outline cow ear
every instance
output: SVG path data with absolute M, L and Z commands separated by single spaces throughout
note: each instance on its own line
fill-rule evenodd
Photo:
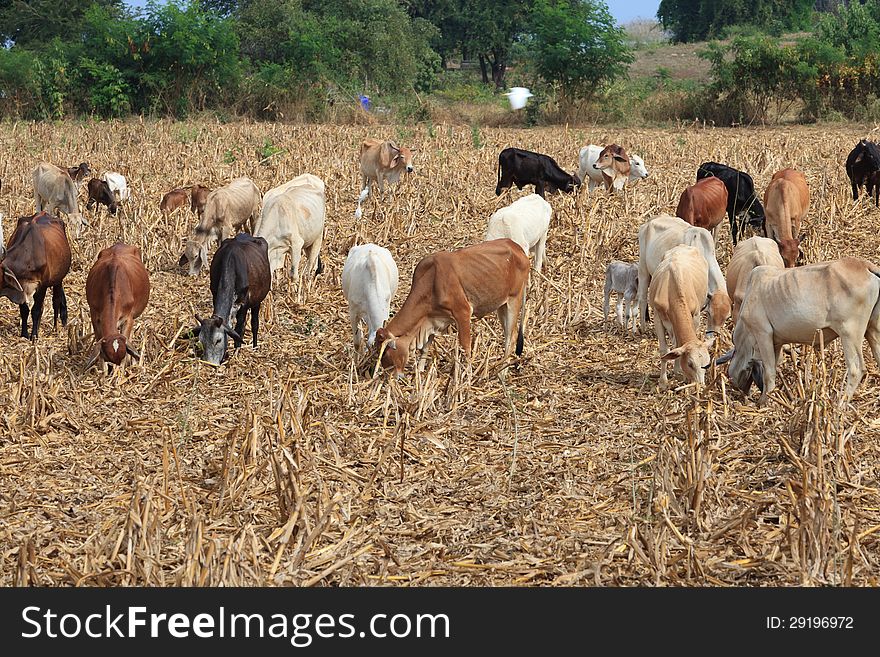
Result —
M 623 157 L 617 154 L 613 155 L 613 159 L 617 161 L 622 163 L 626 163 L 627 162 L 626 158 Z
M 668 360 L 673 360 L 681 356 L 684 352 L 684 348 L 683 346 L 669 351 L 661 357 L 661 360 L 667 361 Z
M 396 339 L 394 340 L 390 340 L 383 344 L 387 345 L 386 346 L 386 349 L 395 350 L 397 349 L 396 344 Z
M 8 279 L 15 286 L 18 291 L 23 292 L 23 288 L 17 277 L 13 271 L 4 265 L 3 268 L 3 275 L 4 279 Z

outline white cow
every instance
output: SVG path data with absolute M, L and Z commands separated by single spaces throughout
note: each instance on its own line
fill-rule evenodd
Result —
M 610 307 L 610 297 L 613 292 L 617 293 L 616 318 L 619 324 L 623 327 L 625 332 L 629 330 L 630 323 L 635 330 L 636 326 L 637 299 L 638 291 L 638 264 L 614 260 L 606 267 L 606 277 L 604 290 L 603 317 L 607 323 Z
M 308 259 L 306 270 L 309 274 L 318 275 L 323 269 L 319 255 L 323 237 L 325 214 L 325 183 L 319 178 L 310 174 L 302 174 L 289 181 L 268 191 L 265 196 L 262 212 L 254 230 L 254 235 L 264 237 L 268 243 L 270 268 L 273 273 L 284 266 L 285 256 L 289 254 L 291 261 L 290 276 L 298 283 L 301 254 L 305 248 Z
M 734 325 L 736 324 L 743 301 L 749 273 L 756 267 L 765 265 L 784 268 L 785 264 L 776 242 L 772 239 L 756 236 L 739 242 L 735 248 L 727 269 L 727 290 L 732 302 L 731 315 Z
M 639 321 L 644 330 L 648 300 L 648 291 L 652 276 L 666 252 L 680 244 L 684 244 L 697 247 L 708 264 L 707 294 L 709 320 L 707 334 L 713 334 L 719 331 L 730 314 L 731 304 L 725 280 L 715 255 L 715 245 L 710 232 L 703 228 L 692 226 L 680 218 L 664 214 L 650 219 L 641 226 L 638 233 L 639 247 Z
M 531 194 L 520 198 L 509 205 L 498 209 L 490 217 L 484 241 L 505 238 L 509 238 L 521 246 L 526 254 L 534 256 L 534 268 L 540 273 L 544 257 L 548 230 L 553 211 L 550 203 L 537 194 Z
M 363 342 L 363 334 L 360 324 L 362 319 L 366 324 L 368 331 L 367 342 L 368 348 L 373 346 L 377 330 L 383 326 L 390 314 L 390 303 L 396 292 L 399 278 L 398 269 L 390 252 L 384 248 L 372 243 L 352 247 L 349 251 L 341 276 L 343 293 L 348 303 L 355 349 L 360 349 Z
M 578 175 L 582 182 L 589 178 L 588 188 L 591 192 L 597 187 L 605 184 L 603 178 L 602 170 L 595 169 L 593 165 L 597 162 L 599 155 L 602 151 L 603 147 L 591 144 L 581 148 L 579 152 L 579 170 Z M 622 182 L 629 180 L 636 181 L 648 177 L 648 172 L 642 158 L 636 155 L 629 155 L 630 169 L 628 178 Z
M 108 185 L 111 191 L 115 196 L 117 203 L 126 202 L 130 197 L 130 192 L 125 178 L 122 174 L 115 172 L 106 172 L 101 177 Z
M 75 236 L 79 236 L 82 229 L 87 223 L 80 212 L 78 206 L 78 189 L 75 183 L 66 170 L 47 162 L 40 162 L 34 170 L 33 176 L 35 207 L 37 213 L 44 211 L 53 214 L 58 210 L 65 212 L 75 227 Z

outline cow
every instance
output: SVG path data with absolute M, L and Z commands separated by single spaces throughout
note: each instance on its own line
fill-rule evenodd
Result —
M 207 253 L 208 243 L 214 239 L 219 242 L 231 236 L 239 229 L 246 226 L 249 221 L 253 225 L 259 212 L 261 197 L 259 189 L 249 178 L 241 177 L 233 180 L 226 185 L 218 188 L 208 194 L 204 212 L 192 236 L 187 243 L 185 251 L 178 262 L 179 266 L 184 266 L 189 262 L 189 275 L 196 275 L 207 263 Z
M 420 351 L 419 368 L 423 366 L 427 350 L 434 336 L 454 323 L 458 331 L 458 341 L 468 362 L 471 356 L 471 316 L 478 319 L 496 310 L 504 332 L 506 358 L 513 349 L 516 337 L 516 354 L 521 356 L 523 349 L 523 327 L 529 260 L 519 245 L 508 238 L 479 243 L 450 252 L 437 252 L 424 257 L 415 267 L 410 291 L 402 306 L 386 326 L 377 331 L 376 340 L 380 350 L 379 360 L 384 368 L 393 368 L 397 376 L 401 375 L 407 363 L 411 346 Z M 520 325 L 516 331 L 517 317 Z
M 360 325 L 362 320 L 367 324 L 367 346 L 372 349 L 377 330 L 383 326 L 390 314 L 390 303 L 396 292 L 399 280 L 398 268 L 390 252 L 386 249 L 375 244 L 370 243 L 352 247 L 348 253 L 341 276 L 341 281 L 343 293 L 348 303 L 354 346 L 359 351 L 363 343 L 363 332 Z
M 725 217 L 728 200 L 728 191 L 722 181 L 715 177 L 709 177 L 697 181 L 694 185 L 687 187 L 681 195 L 675 214 L 692 225 L 706 229 L 711 232 L 713 239 L 717 241 L 717 227 Z
M 360 167 L 362 179 L 362 190 L 358 199 L 358 205 L 355 217 L 360 220 L 362 213 L 361 205 L 369 195 L 373 184 L 377 185 L 380 193 L 384 193 L 384 181 L 397 184 L 403 172 L 410 173 L 414 171 L 413 163 L 414 153 L 417 149 L 403 146 L 399 147 L 394 141 L 369 138 L 362 142 L 360 150 Z
M 68 175 L 74 182 L 78 191 L 87 176 L 91 175 L 92 171 L 88 163 L 86 162 L 82 162 L 78 165 L 73 167 L 68 167 L 65 169 Z
M 820 334 L 825 345 L 839 337 L 846 362 L 846 384 L 840 401 L 842 406 L 851 398 L 864 373 L 862 342 L 866 337 L 875 360 L 880 365 L 880 267 L 869 261 L 853 258 L 841 259 L 786 269 L 770 266 L 759 266 L 750 273 L 741 312 L 733 333 L 733 348 L 717 360 L 718 365 L 729 361 L 728 374 L 735 387 L 747 395 L 754 381 L 761 393 L 757 404 L 764 405 L 775 387 L 776 369 L 784 344 L 818 345 Z
M 654 324 L 661 357 L 659 386 L 665 390 L 668 386 L 667 369 L 668 361 L 675 360 L 687 380 L 701 384 L 705 383 L 705 371 L 711 364 L 710 349 L 714 342 L 714 335 L 710 335 L 706 340 L 700 340 L 697 335 L 701 308 L 707 295 L 708 264 L 697 247 L 679 244 L 665 253 L 662 260 L 654 272 L 649 290 L 649 302 L 655 316 Z M 669 350 L 667 335 L 671 337 L 675 347 Z
M 880 147 L 872 141 L 861 139 L 848 155 L 845 164 L 845 170 L 851 182 L 853 200 L 857 202 L 860 188 L 866 185 L 869 198 L 872 191 L 872 183 L 867 179 L 871 173 L 880 170 Z
M 99 203 L 105 205 L 110 213 L 115 215 L 117 210 L 117 203 L 116 198 L 109 185 L 106 181 L 97 178 L 93 178 L 88 181 L 87 188 L 88 195 L 86 209 L 90 210 Z
M 119 242 L 100 251 L 86 279 L 86 295 L 95 341 L 95 352 L 85 368 L 90 368 L 99 358 L 109 366 L 122 364 L 126 354 L 140 360 L 140 356 L 129 344 L 134 320 L 142 314 L 148 304 L 150 293 L 150 280 L 138 247 Z
M 765 265 L 784 269 L 785 264 L 779 252 L 776 242 L 768 238 L 755 236 L 739 243 L 735 248 L 728 264 L 726 281 L 728 294 L 732 302 L 731 315 L 734 326 L 736 324 L 745 294 L 745 290 L 749 273 L 756 267 Z
M 37 340 L 46 291 L 51 286 L 54 317 L 53 327 L 57 327 L 59 316 L 63 327 L 67 322 L 67 304 L 62 282 L 71 267 L 71 251 L 63 221 L 44 212 L 39 212 L 30 217 L 21 217 L 9 241 L 7 251 L 0 263 L 2 274 L 2 286 L 0 296 L 5 296 L 19 306 L 21 319 L 21 337 Z M 28 313 L 31 317 L 31 329 L 28 333 Z
M 521 246 L 527 255 L 534 255 L 534 269 L 541 273 L 549 226 L 553 212 L 551 204 L 536 194 L 531 194 L 520 198 L 509 205 L 498 209 L 490 217 L 484 241 L 508 237 Z
M 204 185 L 196 184 L 190 187 L 191 203 L 191 211 L 195 212 L 200 221 L 201 220 L 206 206 L 208 196 L 212 190 Z
M 160 202 L 160 209 L 166 217 L 175 211 L 186 206 L 188 199 L 187 191 L 182 188 L 176 188 L 164 194 Z
M 320 249 L 322 245 L 326 210 L 324 181 L 311 174 L 302 174 L 289 181 L 268 191 L 254 234 L 265 238 L 269 246 L 270 269 L 273 273 L 284 266 L 285 256 L 289 255 L 291 263 L 290 276 L 297 285 L 299 281 L 299 266 L 303 249 L 307 254 L 306 274 L 316 276 L 324 270 L 320 258 Z
M 75 236 L 79 236 L 82 229 L 87 223 L 79 211 L 78 202 L 78 187 L 66 170 L 46 162 L 40 162 L 33 171 L 33 178 L 36 214 L 44 211 L 50 214 L 60 210 L 66 213 L 76 229 Z
M 605 185 L 606 189 L 610 187 L 606 174 L 601 170 L 593 166 L 598 160 L 603 150 L 602 146 L 590 144 L 581 148 L 579 152 L 579 164 L 578 177 L 583 181 L 589 180 L 588 188 L 590 192 L 600 185 Z M 628 181 L 637 181 L 648 177 L 648 172 L 642 158 L 636 155 L 629 155 L 629 162 L 630 169 L 628 176 L 621 185 Z
M 117 172 L 106 172 L 101 177 L 108 185 L 116 200 L 117 204 L 125 202 L 130 199 L 130 191 L 124 176 Z
M 598 153 L 596 161 L 592 165 L 593 170 L 601 173 L 607 191 L 614 190 L 621 190 L 632 173 L 630 158 L 624 148 L 616 144 L 608 144 Z
M 764 199 L 767 235 L 776 241 L 786 267 L 795 267 L 801 255 L 799 247 L 805 236 L 793 237 L 799 231 L 801 222 L 808 211 L 810 200 L 809 189 L 802 173 L 793 169 L 787 168 L 775 173 L 765 192 Z
M 750 175 L 726 165 L 715 162 L 703 162 L 697 169 L 696 179 L 699 180 L 713 176 L 721 180 L 727 191 L 727 211 L 734 248 L 743 234 L 747 223 L 755 229 L 764 227 L 764 209 L 755 192 L 754 184 Z
M 705 229 L 692 226 L 680 218 L 663 214 L 650 219 L 641 226 L 638 233 L 639 249 L 639 319 L 643 329 L 647 319 L 648 291 L 652 276 L 666 252 L 680 244 L 684 244 L 697 247 L 706 261 L 708 268 L 707 292 L 708 296 L 708 335 L 713 335 L 719 331 L 730 314 L 731 305 L 725 280 L 717 261 L 714 242 L 710 233 Z
M 612 292 L 617 293 L 616 318 L 618 322 L 623 328 L 625 333 L 629 330 L 630 322 L 635 330 L 636 321 L 638 286 L 638 264 L 613 260 L 607 265 L 604 291 L 603 314 L 604 321 L 607 322 L 610 309 L 610 299 Z
M 213 303 L 213 315 L 205 320 L 196 315 L 198 325 L 196 329 L 203 360 L 217 367 L 221 364 L 227 353 L 227 338 L 232 336 L 236 350 L 242 346 L 242 338 L 247 312 L 251 313 L 252 346 L 256 349 L 258 342 L 259 318 L 260 305 L 267 295 L 271 285 L 271 273 L 269 268 L 268 245 L 265 239 L 240 232 L 236 237 L 224 239 L 213 258 L 210 268 L 210 286 Z M 229 322 L 234 315 L 236 322 L 234 331 L 230 326 Z
M 497 174 L 496 196 L 500 195 L 503 190 L 509 188 L 515 183 L 519 190 L 528 184 L 533 184 L 537 194 L 543 198 L 545 190 L 551 192 L 562 191 L 568 193 L 574 193 L 580 184 L 580 179 L 575 175 L 569 174 L 559 167 L 555 160 L 549 156 L 542 154 L 516 148 L 509 147 L 501 151 L 498 161 Z

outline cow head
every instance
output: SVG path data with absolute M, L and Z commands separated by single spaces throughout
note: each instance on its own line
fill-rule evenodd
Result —
M 208 265 L 207 246 L 207 241 L 188 240 L 185 250 L 178 262 L 178 266 L 185 267 L 189 262 L 189 275 L 193 276 L 198 274 L 204 266 Z
M 416 150 L 405 147 L 398 147 L 393 141 L 385 141 L 380 148 L 380 163 L 383 167 L 388 169 L 405 168 L 407 173 L 413 173 L 413 152 Z
M 375 344 L 379 347 L 379 359 L 383 368 L 393 368 L 397 375 L 402 374 L 408 361 L 409 347 L 412 340 L 412 336 L 407 336 L 397 337 L 392 334 L 384 327 L 377 329 L 375 340 Z
M 136 359 L 140 359 L 140 355 L 128 345 L 124 335 L 118 333 L 101 338 L 98 348 L 93 356 L 86 365 L 86 370 L 95 365 L 100 355 L 105 362 L 120 366 L 127 353 Z
M 594 169 L 599 170 L 613 168 L 623 174 L 625 168 L 628 175 L 629 173 L 630 165 L 628 156 L 623 148 L 615 144 L 609 144 L 601 151 L 597 160 L 594 164 Z
M 729 296 L 726 291 L 719 289 L 714 294 L 709 295 L 708 308 L 708 326 L 707 333 L 715 334 L 721 329 L 731 313 L 731 301 Z
M 763 380 L 764 371 L 763 362 L 755 359 L 753 349 L 743 346 L 739 348 L 735 347 L 716 359 L 716 366 L 729 362 L 728 376 L 733 385 L 744 394 L 748 394 L 753 382 L 763 394 L 764 387 Z
M 711 364 L 710 350 L 714 342 L 714 334 L 704 341 L 692 340 L 681 346 L 671 350 L 660 358 L 665 361 L 678 359 L 683 374 L 689 382 L 705 384 L 705 372 Z
M 92 171 L 88 163 L 86 162 L 81 162 L 80 164 L 74 167 L 68 167 L 67 170 L 68 174 L 73 180 L 78 182 L 83 180 L 86 176 L 91 175 Z
M 241 338 L 234 330 L 227 326 L 221 317 L 214 315 L 204 320 L 197 315 L 195 317 L 200 325 L 196 328 L 202 360 L 216 366 L 220 365 L 226 356 L 227 348 L 227 338 L 231 337 L 240 342 Z
M 29 308 L 33 303 L 33 296 L 36 291 L 37 285 L 36 281 L 20 281 L 18 277 L 12 269 L 4 261 L 0 266 L 2 269 L 2 288 L 0 288 L 0 296 L 6 296 L 13 303 L 17 305 L 26 304 Z
M 791 268 L 797 266 L 798 260 L 802 258 L 802 253 L 799 247 L 803 236 L 798 238 L 786 239 L 781 240 L 774 238 L 778 247 L 786 268 Z
M 648 171 L 642 158 L 633 154 L 630 158 L 630 165 L 631 169 L 630 174 L 630 178 L 637 179 L 643 179 L 648 177 Z

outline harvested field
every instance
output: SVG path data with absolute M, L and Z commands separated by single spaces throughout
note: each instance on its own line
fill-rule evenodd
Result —
M 849 407 L 837 409 L 844 365 L 839 347 L 794 350 L 781 364 L 778 388 L 765 409 L 727 388 L 725 373 L 711 369 L 707 387 L 657 391 L 658 347 L 653 333 L 629 338 L 602 323 L 603 268 L 610 259 L 636 260 L 638 227 L 645 217 L 673 209 L 700 162 L 714 159 L 751 172 L 761 193 L 775 170 L 790 165 L 804 170 L 812 192 L 805 251 L 809 262 L 852 254 L 878 260 L 880 211 L 863 199 L 854 206 L 842 163 L 865 127 L 757 129 L 607 130 L 473 130 L 467 127 L 396 128 L 147 122 L 3 124 L 0 204 L 8 237 L 17 216 L 32 213 L 31 170 L 41 158 L 64 166 L 86 160 L 97 170 L 127 175 L 133 198 L 117 218 L 100 210 L 77 241 L 66 286 L 72 322 L 54 332 L 47 312 L 36 345 L 18 337 L 19 310 L 5 299 L 0 304 L 0 585 L 394 585 L 686 585 L 690 586 L 877 585 L 880 555 L 880 371 L 866 348 L 867 374 Z M 501 332 L 495 315 L 476 324 L 473 372 L 454 367 L 454 334 L 437 338 L 427 370 L 398 380 L 357 374 L 340 274 L 348 248 L 356 241 L 376 241 L 392 250 L 402 279 L 392 310 L 401 307 L 416 261 L 431 252 L 481 240 L 489 214 L 525 191 L 494 197 L 497 153 L 510 144 L 547 153 L 571 172 L 581 144 L 613 141 L 643 156 L 652 176 L 614 197 L 602 192 L 548 197 L 554 207 L 543 277 L 532 276 L 524 359 L 501 373 Z M 264 303 L 259 349 L 244 348 L 219 369 L 200 363 L 178 336 L 212 308 L 207 272 L 189 279 L 175 265 L 196 219 L 188 210 L 164 219 L 157 208 L 163 192 L 199 181 L 213 186 L 246 174 L 264 191 L 305 171 L 327 182 L 327 225 L 322 257 L 326 270 L 300 299 L 284 280 Z M 151 275 L 151 304 L 135 324 L 133 343 L 144 357 L 109 376 L 84 369 L 92 344 L 84 293 L 86 275 L 99 250 L 119 239 L 140 246 Z M 362 138 L 386 134 L 417 148 L 416 173 L 383 198 L 367 200 L 362 222 L 353 219 L 360 179 L 355 157 Z M 723 269 L 731 255 L 730 235 L 722 229 L 717 252 Z M 729 347 L 729 329 L 716 349 Z

